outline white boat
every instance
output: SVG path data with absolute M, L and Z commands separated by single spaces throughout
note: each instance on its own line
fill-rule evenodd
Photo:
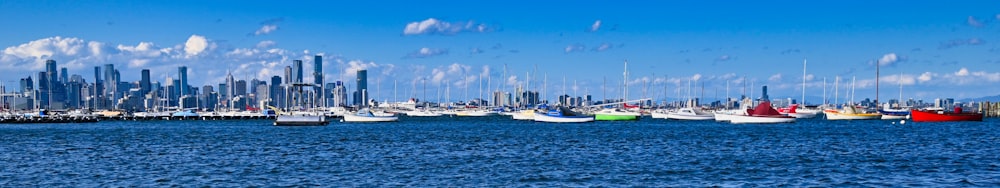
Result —
M 651 118 L 658 119 L 667 119 L 667 115 L 668 111 L 664 109 L 659 109 L 661 110 L 655 110 L 651 112 Z
M 887 108 L 879 111 L 882 115 L 881 119 L 886 120 L 894 120 L 909 119 L 910 117 L 910 108 L 894 109 Z
M 824 113 L 828 120 L 864 120 L 881 119 L 882 114 L 874 113 L 865 113 L 853 106 L 844 106 L 842 110 L 825 110 Z
M 274 123 L 275 126 L 297 126 L 320 125 L 325 125 L 329 123 L 324 116 L 317 116 L 295 115 L 278 115 Z
M 578 115 L 573 113 L 567 109 L 558 108 L 555 110 L 551 110 L 545 113 L 536 113 L 534 116 L 534 121 L 542 122 L 561 123 L 573 123 L 594 122 L 594 116 L 586 116 Z
M 377 116 L 368 109 L 364 108 L 353 114 L 348 114 L 344 116 L 344 121 L 347 122 L 388 122 L 397 121 L 399 117 L 393 116 Z
M 441 115 L 443 114 L 428 110 L 415 110 L 413 111 L 408 111 L 404 113 L 408 116 L 415 117 L 436 117 L 443 116 Z
M 738 115 L 729 117 L 729 121 L 734 124 L 757 124 L 780 123 L 789 123 L 794 122 L 797 118 L 787 115 L 780 114 L 779 112 L 772 107 L 769 101 L 764 101 L 751 111 L 748 110 L 746 115 Z
M 497 115 L 497 113 L 496 112 L 481 110 L 472 110 L 470 111 L 460 111 L 455 114 L 455 115 L 460 116 L 479 117 L 490 116 Z
M 607 109 L 603 109 L 599 111 L 594 113 L 595 117 L 595 120 L 606 121 L 632 120 L 637 120 L 642 115 L 638 112 L 630 112 L 615 108 L 609 108 Z
M 667 116 L 668 119 L 687 120 L 713 120 L 715 116 L 714 114 L 702 111 L 694 108 L 687 107 L 685 108 L 681 108 L 676 111 L 668 113 Z
M 731 121 L 734 117 L 741 116 L 745 116 L 746 114 L 746 110 L 741 110 L 735 109 L 733 110 L 726 110 L 718 111 L 714 113 L 714 117 L 715 121 Z
M 534 120 L 535 118 L 536 111 L 532 109 L 527 109 L 529 110 L 520 110 L 522 111 L 512 113 L 512 115 L 511 115 L 514 120 Z

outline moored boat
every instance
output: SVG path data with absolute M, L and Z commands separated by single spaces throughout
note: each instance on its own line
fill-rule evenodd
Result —
M 797 104 L 793 104 L 789 106 L 790 107 L 777 109 L 777 110 L 780 114 L 787 115 L 793 117 L 802 119 L 813 118 L 820 112 L 816 110 L 811 110 L 799 108 L 798 109 L 799 105 Z
M 347 114 L 343 117 L 345 122 L 388 122 L 397 121 L 399 117 L 393 116 L 377 116 L 368 109 L 364 108 L 353 114 Z
M 867 113 L 863 112 L 859 109 L 853 105 L 845 106 L 840 111 L 831 109 L 823 111 L 825 115 L 828 120 L 869 120 L 880 119 L 882 115 L 878 113 Z
M 512 115 L 511 115 L 514 120 L 534 120 L 536 111 L 533 109 L 529 109 L 525 110 L 520 110 L 522 111 L 512 113 Z
M 963 121 L 983 121 L 983 114 L 974 112 L 963 112 L 960 107 L 956 107 L 954 111 L 932 110 L 911 110 L 911 115 L 912 121 L 917 122 L 940 122 Z
M 569 110 L 564 108 L 557 108 L 544 113 L 536 113 L 534 116 L 534 121 L 542 122 L 561 123 L 577 123 L 590 122 L 594 121 L 594 117 L 576 114 Z
M 788 115 L 780 114 L 777 110 L 770 106 L 770 102 L 764 101 L 758 105 L 755 109 L 751 110 L 747 109 L 747 115 L 738 115 L 730 117 L 729 122 L 736 124 L 754 124 L 777 123 L 789 123 L 794 122 L 797 118 Z
M 688 120 L 714 120 L 715 115 L 712 113 L 704 112 L 699 109 L 687 107 L 688 108 L 681 108 L 674 112 L 667 113 L 667 119 Z
M 594 113 L 595 117 L 594 116 L 595 120 L 600 121 L 609 121 L 630 120 L 638 120 L 641 114 L 637 112 L 630 112 L 622 110 L 615 108 L 610 108 L 608 109 L 604 109 L 600 111 Z
M 905 109 L 885 109 L 879 110 L 879 113 L 883 115 L 882 116 L 881 119 L 886 120 L 891 120 L 906 119 L 910 118 L 910 111 L 911 110 L 903 108 Z

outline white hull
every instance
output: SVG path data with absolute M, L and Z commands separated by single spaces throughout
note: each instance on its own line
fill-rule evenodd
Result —
M 348 114 L 344 116 L 344 121 L 347 122 L 388 122 L 397 121 L 399 117 L 393 116 L 361 116 L 350 114 Z
M 730 121 L 734 118 L 738 116 L 744 116 L 742 115 L 733 114 L 723 113 L 715 113 L 714 116 L 715 121 L 726 121 L 726 122 Z
M 732 115 L 735 116 L 730 118 L 730 122 L 736 124 L 756 124 L 779 123 L 789 123 L 794 122 L 798 118 L 790 117 L 768 117 L 752 116 L 736 115 Z
M 407 116 L 416 117 L 437 117 L 442 116 L 442 114 L 430 111 L 410 111 L 405 113 Z
M 592 122 L 594 121 L 594 117 L 590 116 L 572 117 L 560 117 L 552 116 L 541 114 L 535 114 L 534 117 L 534 121 L 542 122 L 563 123 L 575 123 Z
M 909 119 L 909 115 L 902 116 L 892 115 L 883 115 L 882 114 L 881 119 L 886 120 L 896 120 Z
M 846 114 L 838 113 L 826 112 L 825 115 L 828 120 L 865 120 L 880 119 L 882 115 L 876 115 L 854 114 Z
M 715 119 L 715 115 L 711 114 L 703 115 L 688 115 L 684 114 L 668 113 L 667 116 L 668 119 L 685 120 L 711 120 Z
M 795 118 L 803 119 L 807 119 L 816 117 L 818 115 L 815 113 L 805 113 L 798 112 L 794 113 L 789 113 L 785 115 L 791 116 Z
M 497 115 L 497 113 L 496 112 L 482 111 L 467 111 L 465 112 L 460 112 L 455 114 L 455 115 L 460 116 L 479 117 L 490 116 Z
M 667 114 L 662 112 L 655 111 L 651 113 L 651 117 L 655 119 L 667 119 Z
M 278 115 L 275 120 L 274 125 L 279 126 L 284 126 L 305 125 L 325 125 L 329 123 L 324 116 L 300 116 Z

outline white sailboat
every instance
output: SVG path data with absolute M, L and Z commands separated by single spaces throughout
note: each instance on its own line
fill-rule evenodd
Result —
M 374 114 L 367 108 L 364 108 L 353 114 L 348 114 L 344 116 L 344 121 L 347 122 L 388 122 L 397 121 L 399 117 L 393 116 L 378 116 Z

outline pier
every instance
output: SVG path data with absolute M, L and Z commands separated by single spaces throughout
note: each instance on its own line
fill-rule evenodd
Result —
M 984 117 L 1000 117 L 1000 102 L 995 102 L 997 103 L 986 101 L 988 102 L 980 102 L 979 105 L 979 110 L 982 114 L 983 112 Z

